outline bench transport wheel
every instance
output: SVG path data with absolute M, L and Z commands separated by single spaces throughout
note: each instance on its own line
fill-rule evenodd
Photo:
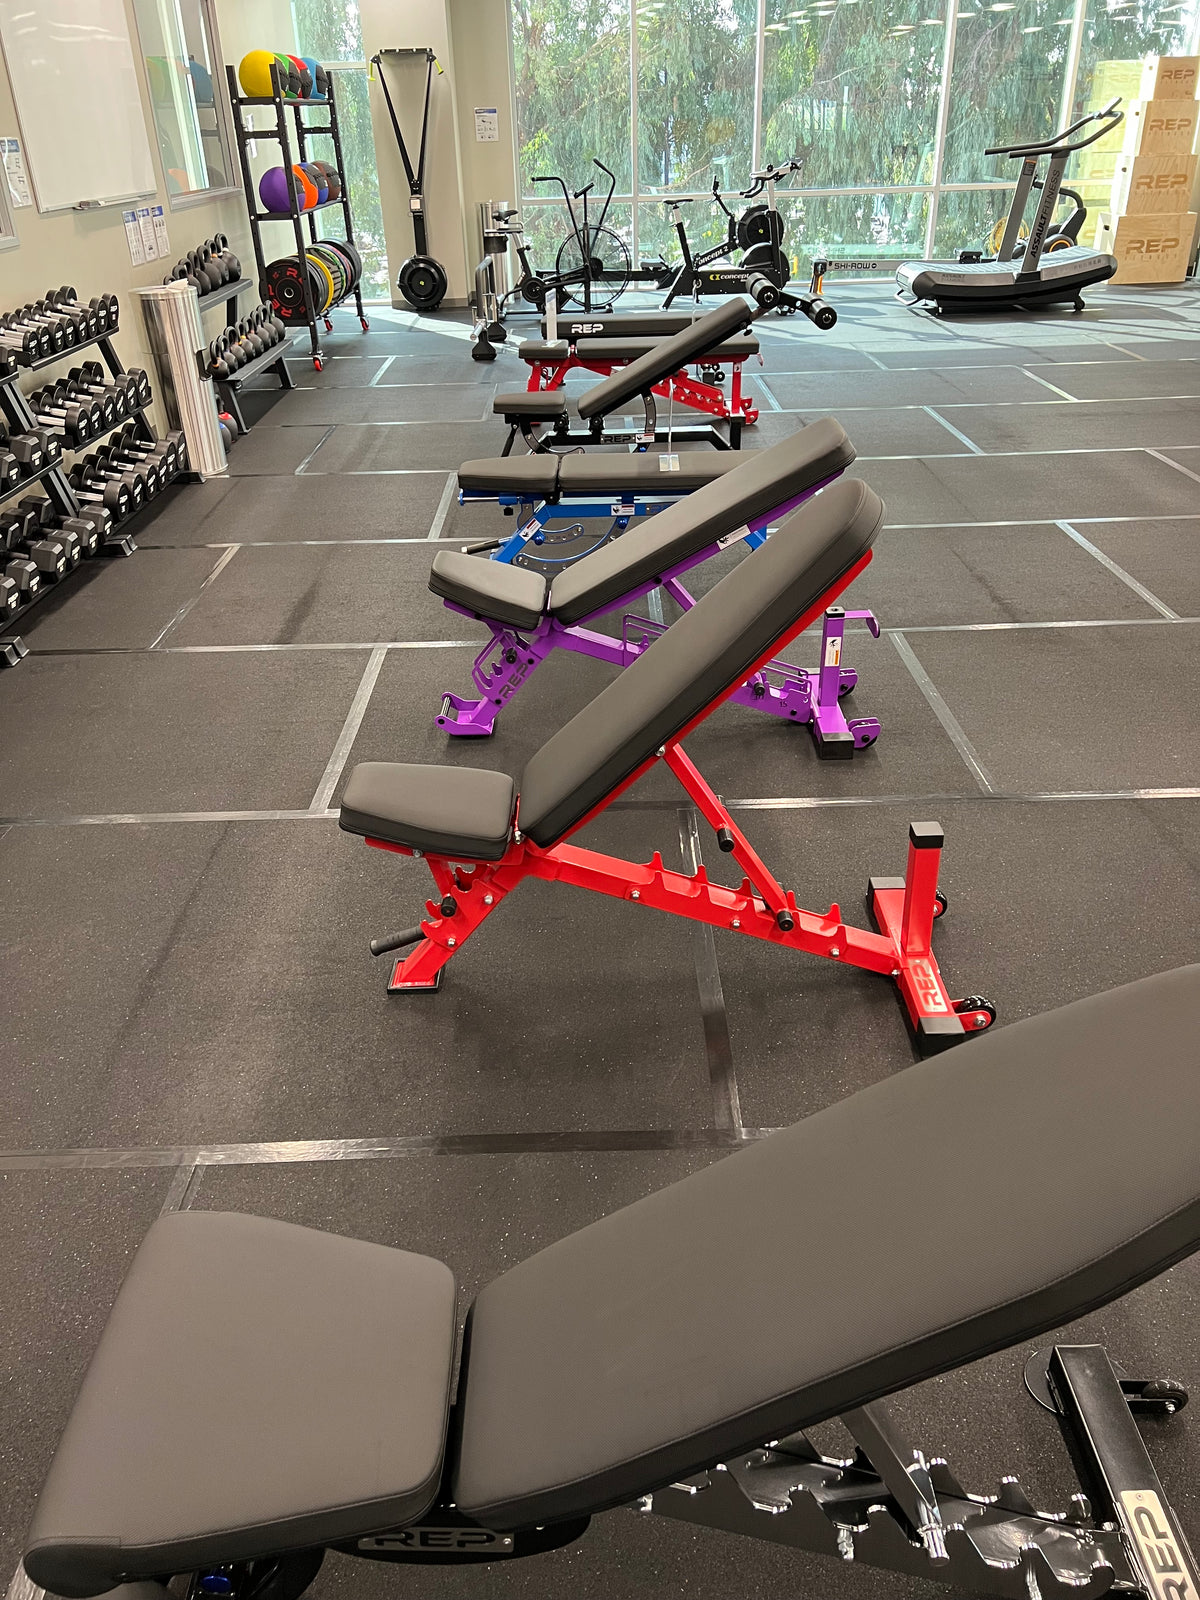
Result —
M 974 995 L 952 1002 L 954 1012 L 961 1020 L 966 1031 L 973 1032 L 983 1031 L 994 1024 L 997 1014 L 995 1006 L 982 996 Z
M 934 915 L 935 919 L 942 917 L 946 912 L 948 908 L 948 902 L 947 897 L 942 890 L 937 889 L 934 896 L 935 900 L 935 906 Z
M 406 301 L 417 311 L 433 311 L 439 307 L 447 292 L 448 282 L 445 270 L 437 260 L 429 256 L 416 255 L 409 258 L 401 265 L 397 277 L 397 288 Z

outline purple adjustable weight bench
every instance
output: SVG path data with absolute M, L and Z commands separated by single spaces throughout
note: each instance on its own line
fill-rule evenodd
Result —
M 434 558 L 429 587 L 451 609 L 486 623 L 492 634 L 471 668 L 479 698 L 444 694 L 436 722 L 454 736 L 483 736 L 493 732 L 497 715 L 554 649 L 567 649 L 625 668 L 666 630 L 665 624 L 627 613 L 616 636 L 588 626 L 598 617 L 661 587 L 686 611 L 696 602 L 681 580 L 683 574 L 735 541 L 760 544 L 768 528 L 840 475 L 854 461 L 854 449 L 837 421 L 822 419 L 767 450 L 745 453 L 732 467 L 561 572 L 550 582 L 539 572 L 457 551 L 442 551 Z M 848 618 L 862 618 L 877 637 L 879 627 L 872 613 L 833 607 L 825 613 L 819 668 L 810 671 L 776 660 L 754 674 L 731 696 L 737 702 L 810 727 L 820 757 L 843 760 L 876 742 L 880 729 L 877 718 L 845 718 L 839 701 L 857 685 L 857 672 L 841 665 L 844 628 Z M 571 494 L 573 463 L 586 461 L 590 480 L 606 465 L 614 477 L 603 486 L 592 481 L 589 492 L 642 493 L 660 479 L 656 457 L 643 455 L 560 458 L 554 468 L 560 503 Z M 491 467 L 512 492 L 523 469 L 543 476 L 549 464 L 543 456 L 465 463 L 459 480 L 483 488 Z M 788 538 L 786 523 L 774 537 Z

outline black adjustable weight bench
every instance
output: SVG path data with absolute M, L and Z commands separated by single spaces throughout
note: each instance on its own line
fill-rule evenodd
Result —
M 454 1406 L 456 1284 L 438 1260 L 243 1214 L 179 1211 L 157 1220 L 132 1262 L 41 1493 L 23 1557 L 28 1578 L 59 1596 L 96 1596 L 124 1583 L 192 1575 L 186 1594 L 297 1600 L 328 1549 L 388 1562 L 499 1562 L 559 1547 L 583 1535 L 592 1516 L 621 1505 L 1009 1600 L 1194 1600 L 1200 1575 L 1130 1410 L 1171 1410 L 1188 1398 L 1176 1384 L 1119 1382 L 1102 1346 L 1055 1344 L 1044 1370 L 1082 1481 L 1065 1509 L 1036 1511 L 1012 1476 L 994 1494 L 967 1494 L 944 1459 L 906 1440 L 883 1398 L 1056 1328 L 1119 1297 L 1200 1249 L 1200 1084 L 1195 1048 L 1200 966 L 1160 975 L 1005 1028 L 958 1055 L 916 1065 L 557 1242 L 488 1284 L 470 1306 Z M 858 1449 L 849 1461 L 822 1455 L 803 1430 L 840 1415 Z M 167 1600 L 165 1589 L 137 1589 L 126 1600 Z
M 977 995 L 954 1001 L 944 986 L 931 946 L 932 925 L 947 905 L 937 886 L 943 833 L 935 822 L 911 826 L 906 876 L 870 879 L 867 905 L 879 931 L 868 932 L 846 923 L 836 903 L 823 913 L 806 912 L 770 871 L 682 748 L 680 740 L 824 612 L 868 562 L 885 507 L 862 482 L 843 479 L 800 508 L 784 531 L 750 554 L 531 758 L 518 787 L 507 774 L 475 769 L 369 762 L 354 768 L 341 799 L 340 826 L 378 848 L 426 858 L 438 892 L 421 924 L 372 943 L 374 955 L 415 947 L 393 964 L 391 992 L 427 991 L 438 986 L 443 967 L 506 896 L 528 877 L 563 882 L 878 973 L 894 980 L 922 1052 L 944 1049 L 991 1022 L 995 1011 Z M 568 837 L 607 806 L 662 758 L 746 877 L 736 891 L 709 882 L 702 865 L 692 877 L 665 868 L 659 853 L 642 866 L 571 845 Z M 508 567 L 509 577 L 533 576 Z

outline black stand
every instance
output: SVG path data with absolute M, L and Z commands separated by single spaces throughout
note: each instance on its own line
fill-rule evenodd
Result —
M 269 301 L 266 282 L 266 261 L 260 229 L 263 222 L 291 222 L 304 299 L 304 320 L 308 328 L 314 369 L 323 369 L 319 324 L 323 321 L 325 332 L 332 332 L 332 322 L 315 308 L 305 266 L 307 243 L 318 243 L 316 212 L 333 207 L 341 207 L 345 242 L 354 246 L 354 235 L 332 76 L 324 100 L 284 100 L 276 63 L 270 67 L 273 94 L 269 97 L 242 96 L 234 67 L 225 66 L 257 268 L 260 299 Z M 303 212 L 291 167 L 309 159 L 309 140 L 322 134 L 331 137 L 334 148 L 334 164 L 342 180 L 341 196 Z M 248 143 L 262 140 L 276 140 L 280 149 L 280 164 L 287 170 L 290 207 L 287 214 L 262 211 L 249 166 Z M 265 129 L 247 127 L 246 109 L 260 106 L 274 106 L 276 127 Z M 328 110 L 328 124 L 319 126 L 305 122 L 302 113 L 305 108 Z M 360 281 L 351 292 L 364 333 L 370 328 L 363 306 Z M 286 111 L 289 106 L 294 114 L 294 133 L 289 134 Z M 239 369 L 238 380 L 244 382 L 254 364 Z M 279 362 L 285 346 L 279 345 L 271 352 Z M 305 239 L 304 222 L 307 217 L 309 237 Z M 217 295 L 229 293 L 224 285 Z
M 295 385 L 286 364 L 286 357 L 295 342 L 290 335 L 227 378 L 213 378 L 224 409 L 234 418 L 240 436 L 250 431 L 240 406 L 238 393 L 247 380 L 266 371 L 274 371 L 279 378 L 281 389 L 293 389 Z M 255 285 L 244 277 L 234 283 L 222 285 L 206 294 L 199 294 L 198 301 L 201 314 L 218 303 L 224 303 L 226 327 L 235 326 L 239 294 Z
M 36 361 L 17 372 L 0 377 L 0 411 L 10 432 L 21 433 L 44 426 L 37 420 L 18 381 L 23 372 L 37 372 L 95 346 L 113 378 L 121 376 L 125 370 L 113 346 L 110 331 Z M 8 488 L 0 488 L 0 503 L 39 484 L 61 519 L 78 517 L 81 510 L 60 459 Z M 15 666 L 29 651 L 11 624 L 0 624 L 0 666 Z M 136 412 L 121 418 L 110 429 L 88 441 L 89 448 L 113 429 L 133 420 L 137 438 L 152 444 L 157 438 L 143 407 Z M 116 525 L 95 553 L 107 556 L 133 554 L 137 545 Z M 49 593 L 58 593 L 65 578 L 45 585 L 20 608 L 14 623 Z M 64 451 L 76 448 L 59 435 Z

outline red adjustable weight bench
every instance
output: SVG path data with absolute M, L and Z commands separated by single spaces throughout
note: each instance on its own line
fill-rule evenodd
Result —
M 518 788 L 507 774 L 475 769 L 365 762 L 353 769 L 342 800 L 339 825 L 378 848 L 426 858 L 438 892 L 420 925 L 371 944 L 375 955 L 415 946 L 393 964 L 390 992 L 425 991 L 438 987 L 444 966 L 495 907 L 527 877 L 561 881 L 894 978 L 922 1053 L 931 1053 L 991 1024 L 995 1011 L 977 996 L 955 1001 L 946 989 L 931 949 L 932 923 L 946 906 L 937 886 L 942 834 L 936 822 L 911 826 L 906 876 L 870 879 L 867 904 L 878 932 L 846 924 L 836 903 L 825 913 L 804 911 L 768 868 L 682 748 L 681 739 L 818 617 L 866 565 L 885 510 L 878 496 L 861 482 L 841 480 L 797 512 L 786 538 L 771 539 L 743 561 L 532 757 Z M 658 851 L 647 864 L 635 864 L 570 845 L 569 836 L 605 808 L 660 758 L 665 761 L 745 876 L 737 890 L 711 883 L 702 867 L 691 877 L 666 868 Z

